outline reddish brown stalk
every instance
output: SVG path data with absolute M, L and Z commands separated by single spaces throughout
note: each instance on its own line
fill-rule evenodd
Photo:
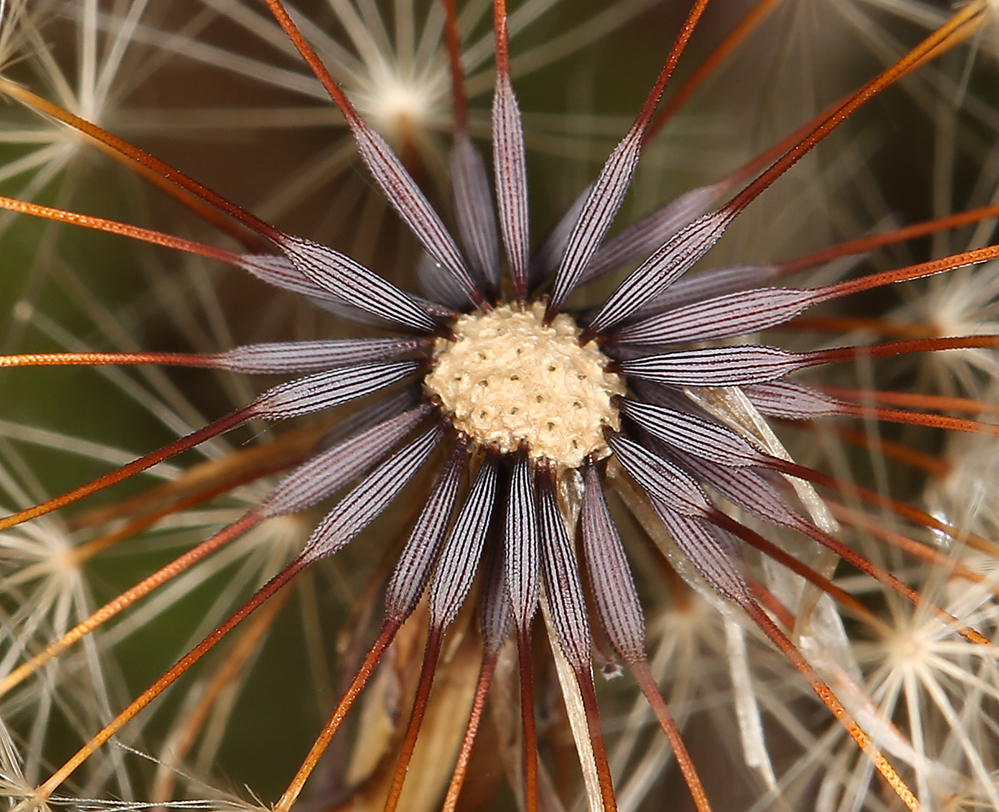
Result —
M 733 218 L 806 154 L 845 121 L 865 103 L 931 57 L 938 55 L 970 34 L 981 21 L 986 7 L 986 0 L 975 0 L 960 11 L 901 59 L 872 80 L 837 107 L 808 135 L 789 150 L 725 206 L 723 210 Z
M 842 403 L 836 407 L 840 413 L 859 418 L 875 418 L 881 421 L 916 425 L 947 430 L 999 436 L 999 425 L 963 418 L 897 409 L 890 409 L 859 404 Z
M 203 220 L 231 237 L 253 253 L 261 253 L 267 250 L 269 244 L 247 233 L 238 223 L 235 223 L 203 200 L 160 174 L 155 170 L 132 158 L 106 143 L 91 136 L 84 137 L 103 152 L 172 197 Z M 22 89 L 22 94 L 18 98 L 24 103 L 36 110 L 41 110 L 38 97 Z M 51 114 L 52 110 L 60 110 L 66 115 L 73 115 L 50 102 L 45 102 L 45 111 Z M 0 89 L 7 87 L 0 81 Z
M 793 319 L 773 328 L 777 330 L 805 330 L 820 331 L 840 335 L 854 332 L 865 331 L 889 338 L 925 338 L 938 336 L 940 332 L 931 325 L 892 321 L 886 319 L 855 317 L 830 317 L 808 316 Z
M 911 812 L 920 812 L 920 804 L 906 784 L 887 760 L 874 745 L 868 736 L 853 719 L 829 687 L 819 676 L 790 640 L 773 622 L 759 606 L 749 601 L 745 601 L 740 603 L 750 617 L 781 650 L 796 669 L 806 678 L 813 690 L 834 716 L 843 726 L 861 749 L 869 758 L 897 795 Z
M 647 129 L 655 112 L 662 95 L 689 40 L 692 35 L 709 0 L 696 0 L 684 23 L 650 92 L 636 120 L 636 126 Z M 647 132 L 646 138 L 651 134 Z
M 889 510 L 896 514 L 927 528 L 938 531 L 993 557 L 999 557 L 999 545 L 976 534 L 968 533 L 962 529 L 946 523 L 920 510 L 852 483 L 845 483 L 832 476 L 798 464 L 772 457 L 767 463 L 773 470 L 856 497 L 876 507 Z
M 873 437 L 865 432 L 843 426 L 823 426 L 845 441 L 903 463 L 938 478 L 945 476 L 952 468 L 951 464 L 942 458 L 919 451 L 904 444 L 878 437 Z
M 332 78 L 319 56 L 303 36 L 288 14 L 280 0 L 265 0 L 272 14 L 298 51 L 314 75 L 320 82 L 352 129 L 363 125 L 358 113 L 337 82 Z
M 495 69 L 497 73 L 510 75 L 509 46 L 507 22 L 506 0 L 493 0 L 493 10 L 495 53 Z
M 958 576 L 976 583 L 985 583 L 987 577 L 974 571 L 930 545 L 907 537 L 889 530 L 883 526 L 874 518 L 858 512 L 831 500 L 826 500 L 827 505 L 834 516 L 843 523 L 866 530 L 879 539 L 915 557 L 929 562 Z M 992 590 L 993 594 L 999 596 L 999 590 Z
M 165 516 L 187 510 L 240 486 L 293 466 L 308 459 L 304 453 L 271 461 L 267 464 L 244 471 L 238 476 L 226 479 L 213 487 L 201 489 L 185 498 L 173 502 L 159 509 L 151 511 L 129 522 L 118 530 L 95 538 L 73 549 L 71 555 L 73 562 L 78 565 L 102 551 L 152 525 L 159 519 Z
M 454 812 L 469 765 L 471 754 L 481 721 L 483 711 L 496 664 L 496 652 L 486 652 L 481 666 L 472 706 L 463 741 L 450 781 L 442 808 L 442 812 Z
M 5 197 L 0 197 L 0 208 L 119 235 L 209 258 L 232 265 L 238 265 L 240 261 L 239 255 L 233 252 L 148 229 L 101 218 L 71 212 Z
M 161 762 L 150 794 L 154 804 L 166 803 L 172 796 L 171 790 L 178 776 L 177 766 L 183 762 L 199 734 L 209 720 L 212 708 L 228 687 L 238 679 L 272 627 L 274 622 L 290 596 L 291 592 L 280 593 L 271 601 L 260 609 L 241 631 L 231 648 L 227 650 L 225 659 L 200 695 L 196 704 L 179 725 L 177 738 L 170 738 L 169 753 L 165 762 Z
M 302 790 L 306 782 L 368 680 L 401 625 L 398 620 L 386 620 L 379 634 L 328 722 L 312 746 L 306 758 L 288 787 L 273 808 L 274 812 L 288 812 Z
M 731 189 L 735 184 L 744 180 L 760 171 L 779 157 L 814 128 L 828 112 L 824 111 L 801 126 L 762 153 L 734 171 L 723 179 L 724 189 Z M 672 103 L 672 97 L 668 103 Z
M 869 252 L 878 248 L 932 234 L 939 231 L 956 228 L 993 217 L 999 217 L 999 205 L 991 205 L 943 217 L 878 234 L 870 235 L 779 264 L 780 274 L 788 274 L 829 262 L 844 256 Z
M 999 347 L 999 335 L 943 337 L 892 342 L 867 346 L 835 348 L 807 353 L 813 364 L 837 363 L 861 359 L 890 357 L 906 354 L 926 352 L 936 352 L 950 350 L 984 348 L 991 349 Z
M 530 625 L 518 628 L 516 632 L 519 663 L 522 720 L 523 764 L 524 773 L 525 805 L 527 812 L 538 812 L 538 759 L 537 740 L 534 716 L 533 681 L 531 655 Z
M 247 447 L 228 453 L 222 458 L 203 461 L 192 466 L 176 479 L 162 483 L 134 496 L 117 501 L 109 505 L 89 509 L 72 517 L 72 527 L 77 528 L 99 526 L 118 519 L 135 517 L 138 522 L 162 506 L 189 506 L 198 502 L 188 502 L 187 499 L 198 499 L 199 494 L 216 495 L 237 486 L 304 461 L 328 427 L 318 424 L 307 428 L 295 429 L 284 433 L 265 445 Z M 95 539 L 82 545 L 76 550 L 82 550 L 99 541 Z
M 137 365 L 150 364 L 210 368 L 216 365 L 215 356 L 178 353 L 114 353 L 82 352 L 76 353 L 25 354 L 20 355 L 0 356 L 0 367 L 79 365 Z
M 980 645 L 990 645 L 990 641 L 978 632 L 964 624 L 950 613 L 925 598 L 909 586 L 830 535 L 804 521 L 796 528 L 843 559 L 887 587 L 916 606 L 925 606 L 944 623 L 952 628 L 970 642 Z M 717 510 L 710 520 L 759 549 L 768 548 L 767 554 L 773 556 L 779 549 L 755 532 Z
M 393 812 L 397 808 L 410 762 L 414 751 L 427 705 L 435 674 L 443 637 L 443 628 L 437 626 L 430 629 L 417 689 L 410 717 L 388 796 L 384 808 L 384 812 Z
M 61 508 L 146 470 L 156 464 L 176 455 L 237 426 L 249 419 L 252 413 L 249 408 L 242 408 L 194 432 L 92 481 L 57 497 L 9 515 L 0 519 L 0 531 L 4 530 Z
M 968 265 L 977 264 L 999 257 L 999 244 L 969 251 L 892 270 L 868 275 L 829 286 L 825 289 L 828 293 L 828 298 L 844 296 L 884 286 L 925 277 Z
M 732 520 L 728 521 L 742 529 L 738 531 L 729 526 L 725 527 L 771 559 L 779 563 L 830 596 L 873 630 L 884 631 L 886 625 L 880 620 L 858 600 L 842 589 L 836 586 L 828 579 L 761 535 L 750 531 Z M 783 623 L 787 620 L 780 613 L 776 613 Z M 787 623 L 788 629 L 793 628 L 794 622 L 793 617 L 791 623 Z
M 587 666 L 574 671 L 587 722 L 587 726 L 603 803 L 604 812 L 617 812 L 617 805 L 614 791 L 613 780 L 608 761 L 599 716 L 596 694 L 591 669 Z
M 678 729 L 673 719 L 645 660 L 635 660 L 628 664 L 654 712 L 661 728 L 668 739 L 698 812 L 711 812 L 711 807 L 695 767 Z
M 464 73 L 461 63 L 461 45 L 457 25 L 457 16 L 455 0 L 444 0 L 445 13 L 444 32 L 444 37 L 449 60 L 450 72 L 452 83 L 452 109 L 454 120 L 454 128 L 456 135 L 468 135 L 468 113 L 467 100 L 464 82 Z
M 25 104 L 54 118 L 85 134 L 118 153 L 144 166 L 232 217 L 251 230 L 271 240 L 281 236 L 279 232 L 270 225 L 141 149 L 109 133 L 96 125 L 54 105 L 7 80 L 0 78 L 0 92 L 13 97 Z
M 650 125 L 644 137 L 647 142 L 656 136 L 679 109 L 700 87 L 704 82 L 769 15 L 782 0 L 760 0 L 751 10 L 707 57 L 701 62 L 675 94 L 671 96 Z
M 787 607 L 777 599 L 775 595 L 757 580 L 752 578 L 747 575 L 746 580 L 755 597 L 762 605 L 769 612 L 788 630 L 794 629 L 796 622 L 796 618 Z
M 297 559 L 269 581 L 232 615 L 147 689 L 134 700 L 107 725 L 43 783 L 35 790 L 34 799 L 41 801 L 47 800 L 58 787 L 81 765 L 127 723 L 198 661 L 243 620 L 286 585 L 307 565 L 304 561 Z
M 837 387 L 821 386 L 821 390 L 834 397 L 847 399 L 859 402 L 875 402 L 895 406 L 975 413 L 999 414 L 999 405 L 973 399 L 881 390 L 853 389 Z
M 45 664 L 106 622 L 158 587 L 184 572 L 196 563 L 254 527 L 263 520 L 256 511 L 252 511 L 127 590 L 106 604 L 35 656 L 8 674 L 0 683 L 0 696 L 4 695 Z
M 203 200 L 165 178 L 153 170 L 98 141 L 93 141 L 96 147 L 173 198 L 203 220 L 242 245 L 249 253 L 266 253 L 270 248 L 270 243 L 247 232 L 245 228 L 208 204 Z

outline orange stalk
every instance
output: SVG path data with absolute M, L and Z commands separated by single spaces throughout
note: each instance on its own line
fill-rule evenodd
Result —
M 496 666 L 496 653 L 492 652 L 485 655 L 482 664 L 464 737 L 442 807 L 442 812 L 454 812 L 467 771 L 473 746 L 476 738 L 489 689 Z
M 454 129 L 457 134 L 468 135 L 468 109 L 461 60 L 461 47 L 460 38 L 457 26 L 457 15 L 455 0 L 444 0 L 445 13 L 444 36 L 448 56 L 452 87 L 452 109 L 454 120 Z
M 280 237 L 280 233 L 272 226 L 143 150 L 117 137 L 97 126 L 53 104 L 9 81 L 0 77 L 0 92 L 16 99 L 27 106 L 46 114 L 81 132 L 110 149 L 138 163 L 232 217 L 251 230 L 271 240 Z
M 883 390 L 853 389 L 839 387 L 821 386 L 821 390 L 832 396 L 860 402 L 875 402 L 894 406 L 975 413 L 999 414 L 999 404 L 993 404 L 975 399 Z
M 240 265 L 239 255 L 233 252 L 156 231 L 97 217 L 90 216 L 0 196 L 0 209 L 5 209 L 42 218 L 81 226 L 95 230 L 102 231 L 202 256 L 232 265 Z
M 788 274 L 829 262 L 844 256 L 869 252 L 878 248 L 932 234 L 939 231 L 951 229 L 999 216 L 999 205 L 990 205 L 889 231 L 860 238 L 779 264 L 782 274 Z
M 656 136 L 673 116 L 713 73 L 771 13 L 782 0 L 760 0 L 737 25 L 691 74 L 675 94 L 670 97 L 649 127 L 645 137 L 646 142 Z
M 444 629 L 440 627 L 432 627 L 429 632 L 422 667 L 410 717 L 390 789 L 384 808 L 384 812 L 395 812 L 401 795 L 407 771 L 414 752 L 422 721 L 425 714 L 440 652 Z
M 836 519 L 852 526 L 864 529 L 883 541 L 915 557 L 926 561 L 974 583 L 985 583 L 987 577 L 972 570 L 929 544 L 915 540 L 889 530 L 872 517 L 862 514 L 834 501 L 826 500 L 826 504 Z M 992 590 L 995 595 L 999 598 L 999 590 Z
M 35 792 L 35 799 L 44 801 L 92 755 L 133 718 L 205 655 L 235 627 L 287 584 L 306 566 L 305 562 L 297 559 L 269 581 L 232 615 L 134 700 L 97 734 L 45 781 Z
M 770 458 L 769 465 L 773 470 L 844 493 L 855 496 L 876 507 L 888 510 L 926 528 L 938 531 L 993 557 L 999 558 L 999 545 L 976 534 L 968 533 L 925 512 L 893 499 L 855 484 L 843 482 L 832 476 L 795 463 L 776 458 Z
M 190 550 L 107 603 L 56 641 L 48 646 L 40 653 L 9 673 L 0 683 L 0 696 L 4 695 L 45 664 L 122 611 L 163 584 L 179 575 L 201 560 L 259 524 L 263 517 L 252 510 L 240 519 Z
M 250 409 L 244 408 L 236 411 L 196 431 L 94 480 L 57 497 L 9 515 L 0 519 L 0 531 L 4 530 L 61 508 L 146 470 L 156 464 L 174 456 L 245 422 L 250 416 Z
M 869 100 L 929 59 L 939 55 L 971 34 L 982 21 L 987 4 L 985 0 L 974 0 L 957 13 L 905 56 L 853 94 L 828 115 L 815 129 L 788 151 L 727 204 L 723 210 L 730 214 L 733 218 L 806 154 Z
M 822 591 L 830 596 L 873 630 L 884 631 L 885 625 L 875 615 L 853 596 L 836 586 L 828 579 L 761 535 L 753 532 L 727 517 L 727 521 L 720 522 L 719 524 L 768 557 L 782 565 Z
M 153 803 L 167 802 L 171 797 L 171 790 L 178 775 L 177 767 L 181 764 L 195 742 L 198 735 L 208 722 L 212 708 L 228 687 L 236 681 L 260 647 L 291 594 L 282 592 L 257 612 L 255 616 L 241 631 L 238 638 L 227 652 L 225 660 L 211 679 L 194 707 L 182 722 L 176 738 L 171 737 L 169 744 L 169 755 L 160 764 L 150 793 Z
M 671 715 L 645 660 L 628 663 L 669 742 L 687 785 L 698 812 L 711 812 L 711 806 L 698 774 L 678 728 Z
M 273 808 L 274 812 L 288 812 L 301 792 L 306 782 L 355 701 L 363 689 L 378 663 L 397 632 L 400 625 L 398 621 L 387 620 L 335 710 L 324 728 L 310 749 L 303 763 L 287 788 Z
M 790 640 L 773 622 L 759 606 L 747 601 L 743 606 L 751 618 L 778 647 L 805 678 L 819 698 L 872 762 L 899 798 L 911 812 L 920 812 L 920 804 L 908 786 L 851 716 L 829 687 L 819 676 Z
M 618 812 L 611 773 L 600 723 L 596 696 L 591 669 L 587 666 L 574 671 L 585 713 L 590 741 L 604 808 L 604 812 Z
M 530 625 L 518 629 L 516 633 L 520 674 L 521 704 L 523 735 L 523 761 L 525 800 L 526 812 L 538 812 L 538 758 L 537 739 L 534 716 L 533 683 L 531 656 Z
M 826 428 L 845 441 L 895 460 L 939 478 L 946 476 L 952 467 L 948 461 L 939 457 L 919 451 L 904 444 L 878 437 L 873 437 L 866 432 L 842 426 L 834 425 Z
M 93 366 L 108 365 L 142 365 L 149 364 L 209 368 L 215 366 L 215 358 L 211 355 L 186 354 L 182 353 L 155 353 L 149 352 L 123 353 L 82 352 L 78 353 L 40 353 L 0 356 L 0 368 L 30 366 L 60 366 L 83 365 Z

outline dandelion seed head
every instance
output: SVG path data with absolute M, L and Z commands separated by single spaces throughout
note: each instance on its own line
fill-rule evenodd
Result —
M 254 535 L 258 537 L 260 543 L 282 554 L 294 554 L 308 536 L 311 527 L 306 518 L 300 515 L 273 516 L 260 528 L 260 532 Z
M 605 370 L 609 360 L 592 341 L 580 347 L 578 326 L 571 317 L 561 314 L 548 325 L 543 323 L 544 306 L 540 301 L 526 308 L 507 304 L 486 313 L 478 312 L 461 317 L 453 324 L 454 340 L 438 339 L 435 367 L 424 382 L 429 393 L 439 398 L 445 410 L 453 415 L 455 427 L 480 444 L 497 446 L 504 452 L 513 453 L 523 440 L 528 443 L 531 455 L 568 468 L 578 468 L 588 455 L 600 458 L 609 454 L 602 431 L 606 425 L 616 430 L 621 422 L 612 398 L 626 391 L 621 377 Z
M 939 637 L 939 624 L 924 622 L 903 623 L 892 629 L 883 642 L 886 656 L 886 662 L 893 671 L 915 674 L 920 673 L 932 656 L 931 645 L 935 638 Z
M 404 143 L 420 132 L 424 132 L 433 125 L 447 119 L 447 76 L 442 73 L 437 78 L 420 75 L 406 75 L 393 66 L 385 63 L 378 70 L 373 70 L 370 79 L 363 82 L 361 88 L 354 97 L 358 110 L 382 133 L 393 143 Z

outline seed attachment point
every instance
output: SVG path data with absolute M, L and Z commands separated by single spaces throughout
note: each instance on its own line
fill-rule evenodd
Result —
M 452 326 L 454 340 L 438 339 L 435 346 L 435 366 L 424 382 L 429 394 L 439 399 L 445 411 L 453 415 L 455 428 L 468 434 L 476 443 L 494 446 L 507 453 L 514 453 L 523 440 L 528 444 L 532 458 L 546 457 L 557 467 L 580 467 L 588 454 L 600 458 L 608 453 L 602 432 L 605 425 L 617 430 L 621 422 L 613 397 L 625 393 L 623 378 L 605 371 L 609 361 L 594 342 L 579 346 L 580 331 L 574 320 L 562 313 L 546 326 L 542 302 L 527 306 L 505 305 L 487 313 L 478 312 L 459 317 Z

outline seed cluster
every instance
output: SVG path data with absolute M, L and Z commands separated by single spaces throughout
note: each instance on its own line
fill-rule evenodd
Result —
M 480 444 L 493 445 L 505 452 L 514 452 L 522 441 L 527 441 L 532 458 L 544 457 L 558 467 L 579 467 L 587 455 L 606 456 L 603 427 L 619 428 L 620 419 L 612 398 L 626 391 L 621 376 L 604 371 L 610 360 L 592 342 L 579 346 L 580 331 L 573 319 L 561 313 L 550 325 L 543 324 L 544 304 L 536 303 L 525 308 L 507 304 L 486 313 L 477 312 L 459 317 L 453 325 L 454 340 L 438 339 L 435 350 L 436 364 L 424 383 L 430 394 L 439 398 L 444 409 L 453 416 L 455 427 Z

